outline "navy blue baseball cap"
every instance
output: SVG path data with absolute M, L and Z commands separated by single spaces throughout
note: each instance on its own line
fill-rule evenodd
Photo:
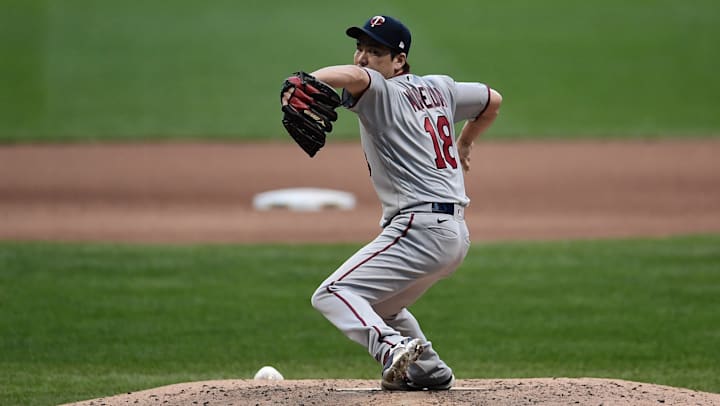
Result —
M 411 35 L 409 29 L 402 23 L 398 20 L 389 16 L 378 15 L 372 17 L 365 23 L 363 27 L 351 27 L 346 30 L 346 34 L 350 37 L 358 39 L 364 34 L 381 44 L 399 53 L 409 54 L 411 42 Z

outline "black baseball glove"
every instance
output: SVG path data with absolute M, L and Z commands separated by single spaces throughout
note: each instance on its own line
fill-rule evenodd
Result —
M 303 150 L 312 158 L 319 149 L 325 145 L 326 135 L 332 131 L 332 122 L 336 121 L 338 116 L 335 110 L 342 104 L 340 98 L 333 88 L 313 76 L 301 71 L 293 74 L 284 81 L 281 92 L 281 103 L 286 93 L 290 92 L 289 98 L 282 107 L 283 117 L 282 122 L 287 131 Z

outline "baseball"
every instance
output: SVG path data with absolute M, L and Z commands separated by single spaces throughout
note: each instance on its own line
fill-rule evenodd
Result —
M 254 379 L 259 380 L 282 380 L 284 379 L 278 370 L 271 366 L 264 366 L 255 374 Z

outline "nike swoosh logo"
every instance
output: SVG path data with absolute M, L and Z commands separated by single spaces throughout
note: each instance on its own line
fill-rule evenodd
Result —
M 438 224 L 441 224 L 449 220 L 447 219 L 442 219 L 438 218 L 437 221 Z

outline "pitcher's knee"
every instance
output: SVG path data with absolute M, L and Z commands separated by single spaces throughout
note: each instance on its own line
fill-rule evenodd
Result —
M 323 307 L 322 303 L 324 298 L 327 298 L 329 294 L 327 290 L 323 285 L 314 292 L 311 298 L 311 303 L 314 308 L 322 313 L 323 313 Z

